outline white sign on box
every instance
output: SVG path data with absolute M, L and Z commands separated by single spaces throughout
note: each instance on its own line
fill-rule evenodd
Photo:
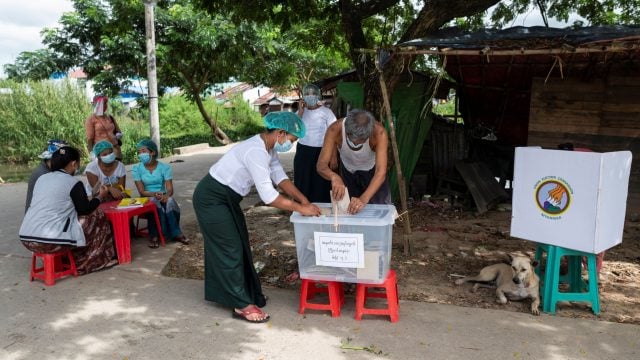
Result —
M 315 249 L 316 259 L 316 265 L 335 267 L 358 268 L 364 268 L 364 241 L 363 234 L 340 233 L 322 232 L 314 232 Z
M 630 151 L 604 153 L 551 150 L 521 147 L 516 149 L 514 170 L 511 236 L 590 253 L 599 253 L 622 242 L 628 187 L 632 156 Z

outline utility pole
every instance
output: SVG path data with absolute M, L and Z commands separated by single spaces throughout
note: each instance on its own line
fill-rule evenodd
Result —
M 158 148 L 158 157 L 160 157 L 160 151 L 161 147 L 160 140 L 159 122 L 158 99 L 157 83 L 156 64 L 155 39 L 154 10 L 157 0 L 144 0 L 145 10 L 145 21 L 146 43 L 147 62 L 148 84 L 148 91 L 150 118 L 150 132 L 151 138 L 156 144 Z

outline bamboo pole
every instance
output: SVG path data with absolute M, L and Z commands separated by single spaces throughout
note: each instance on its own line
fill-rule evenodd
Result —
M 404 252 L 405 255 L 411 255 L 412 251 L 412 245 L 410 239 L 411 230 L 410 217 L 408 211 L 405 180 L 402 172 L 394 125 L 391 110 L 390 103 L 383 72 L 379 71 L 379 78 L 384 104 L 384 108 L 386 112 L 387 121 L 389 126 L 392 148 L 395 164 L 401 202 L 401 206 L 402 210 L 401 215 L 406 218 L 404 220 L 404 234 L 403 238 Z

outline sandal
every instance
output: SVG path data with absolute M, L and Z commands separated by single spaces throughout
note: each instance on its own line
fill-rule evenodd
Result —
M 185 245 L 188 245 L 190 242 L 182 233 L 174 238 L 174 240 L 181 243 Z
M 148 246 L 150 248 L 158 248 L 159 246 L 159 242 L 158 237 L 154 237 L 149 239 Z
M 254 305 L 250 305 L 244 310 L 234 309 L 232 312 L 232 317 L 238 319 L 244 320 L 251 323 L 262 323 L 266 322 L 270 320 L 270 316 L 265 314 L 264 312 Z M 252 319 L 248 317 L 253 314 L 258 314 L 263 316 L 266 315 L 266 317 L 259 319 Z

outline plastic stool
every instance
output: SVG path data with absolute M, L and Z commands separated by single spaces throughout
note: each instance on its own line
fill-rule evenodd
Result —
M 344 293 L 342 283 L 333 281 L 321 281 L 302 279 L 299 307 L 299 313 L 304 314 L 305 309 L 322 310 L 330 310 L 333 317 L 340 317 L 341 306 L 344 302 Z M 327 293 L 329 298 L 329 303 L 324 304 L 308 302 L 319 293 Z M 317 283 L 326 284 L 326 287 L 318 287 Z
M 536 253 L 536 260 L 539 260 L 543 252 L 547 252 L 547 259 L 543 283 L 541 285 L 541 293 L 543 297 L 543 311 L 548 313 L 555 314 L 556 310 L 556 305 L 558 301 L 566 301 L 587 302 L 591 303 L 592 310 L 595 315 L 600 314 L 600 309 L 598 285 L 598 278 L 596 264 L 596 254 L 587 253 L 575 250 L 568 249 L 558 246 L 539 244 Z M 569 285 L 569 292 L 559 292 L 559 285 L 561 281 L 560 270 L 560 266 L 562 257 L 568 257 L 568 273 L 564 278 Z M 582 278 L 582 259 L 587 258 L 588 278 L 589 278 L 588 285 Z
M 55 285 L 55 280 L 70 275 L 77 276 L 78 274 L 71 250 L 65 250 L 54 253 L 33 253 L 32 258 L 32 264 L 30 276 L 30 281 L 32 281 L 36 278 L 44 281 L 45 286 L 50 286 Z M 41 258 L 43 262 L 43 267 L 36 268 L 37 258 Z M 62 261 L 65 256 L 67 257 L 69 263 L 67 264 Z
M 361 320 L 362 316 L 366 314 L 379 315 L 389 315 L 391 322 L 397 322 L 399 318 L 399 306 L 396 274 L 394 270 L 389 270 L 387 276 L 382 284 L 357 284 L 356 295 L 356 301 L 355 320 Z M 367 298 L 387 298 L 387 308 L 365 308 L 365 303 Z M 367 288 L 378 289 L 384 289 L 384 292 L 377 291 L 369 292 Z

